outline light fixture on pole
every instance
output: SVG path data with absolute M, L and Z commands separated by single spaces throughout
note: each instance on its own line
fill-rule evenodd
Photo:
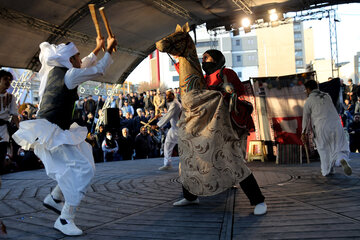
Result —
M 276 10 L 277 9 L 272 9 L 268 10 L 268 11 L 270 23 L 272 27 L 275 27 L 279 25 L 279 16 Z
M 252 32 L 251 31 L 251 27 L 250 29 L 251 23 L 251 22 L 249 18 L 247 17 L 246 17 L 241 20 L 241 24 L 245 32 L 246 33 Z

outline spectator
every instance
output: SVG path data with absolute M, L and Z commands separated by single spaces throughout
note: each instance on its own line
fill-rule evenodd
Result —
M 161 109 L 164 107 L 165 103 L 165 98 L 161 92 L 160 89 L 157 89 L 157 94 L 154 96 L 153 103 L 155 107 L 155 115 L 157 115 L 161 113 Z
M 116 107 L 120 109 L 123 107 L 124 103 L 125 99 L 126 100 L 122 92 L 120 92 L 118 96 L 118 99 L 116 99 Z
M 110 108 L 116 108 L 116 100 L 112 95 L 111 97 L 110 104 Z
M 136 136 L 135 141 L 135 159 L 143 159 L 148 158 L 149 155 L 151 150 L 152 140 L 150 136 L 148 135 L 146 127 L 144 127 L 144 126 L 140 128 L 140 133 Z
M 7 155 L 7 151 L 9 144 L 10 137 L 8 128 L 9 124 L 9 120 L 13 121 L 18 128 L 19 122 L 16 102 L 16 98 L 12 94 L 7 92 L 7 90 L 10 86 L 11 82 L 14 78 L 10 72 L 4 70 L 0 70 L 0 129 L 0 174 L 4 173 L 6 163 L 10 163 L 10 159 Z
M 97 105 L 96 107 L 96 102 L 93 100 L 91 95 L 89 95 L 86 102 L 84 104 L 84 108 L 83 106 L 86 115 L 89 115 L 87 114 L 92 113 L 93 117 L 95 114 L 96 109 Z
M 135 97 L 131 97 L 133 98 L 130 98 L 130 105 L 134 110 L 139 108 L 138 106 L 138 102 Z M 136 113 L 138 112 L 135 112 L 133 114 L 135 118 L 138 114 Z
M 128 111 L 128 113 L 126 113 L 125 119 L 122 120 L 121 128 L 127 128 L 129 130 L 129 134 L 132 136 L 137 136 L 135 135 L 134 134 L 134 130 L 135 132 L 134 125 L 134 121 L 131 117 L 131 115 Z
M 134 110 L 132 106 L 130 105 L 129 104 L 127 100 L 125 100 L 124 103 L 124 105 L 121 109 L 123 113 L 123 116 L 125 116 L 127 115 L 125 114 L 129 112 L 130 114 L 134 115 Z
M 40 160 L 34 153 L 33 151 L 30 151 L 19 148 L 17 152 L 16 162 L 19 170 L 21 171 L 32 170 L 36 169 L 43 168 L 42 162 Z
M 360 152 L 360 113 L 356 113 L 354 116 L 353 122 L 349 124 L 348 130 L 350 138 L 350 151 L 352 152 L 356 152 L 356 151 Z
M 89 133 L 92 133 L 92 129 L 94 121 L 94 116 L 91 112 L 89 113 L 88 113 L 87 117 L 86 126 L 87 128 Z
M 347 85 L 345 89 L 346 99 L 347 99 L 353 103 L 355 103 L 356 99 L 356 91 L 357 86 L 353 84 L 352 79 L 348 79 L 348 87 Z
M 355 107 L 349 99 L 345 99 L 344 103 L 344 107 L 345 123 L 346 128 L 352 121 L 354 113 Z
M 143 126 L 142 122 L 145 123 L 147 123 L 148 122 L 141 108 L 136 109 L 137 115 L 134 119 L 134 135 L 137 135 L 140 131 L 141 126 Z
M 360 113 L 360 97 L 358 97 L 356 102 L 355 105 L 354 114 L 359 113 Z
M 138 99 L 138 107 L 142 109 L 144 109 L 144 93 L 140 93 L 140 95 Z
M 102 149 L 104 153 L 104 162 L 106 162 L 113 161 L 114 157 L 114 155 L 118 150 L 118 145 L 116 141 L 112 138 L 112 135 L 110 131 L 107 131 L 106 133 L 106 137 L 103 142 L 102 145 Z
M 144 107 L 145 111 L 153 110 L 155 109 L 153 103 L 153 97 L 151 93 L 151 91 L 147 91 L 145 96 L 144 99 Z
M 158 119 L 154 119 L 155 117 L 155 112 L 154 110 L 150 110 L 149 113 L 149 117 L 148 115 L 147 121 L 151 123 L 148 123 L 152 126 L 153 125 L 157 125 L 158 120 L 159 121 Z
M 151 128 L 147 128 L 148 135 L 150 136 L 152 141 L 151 142 L 151 146 L 149 156 L 149 158 L 156 158 L 160 156 L 161 138 L 162 140 L 161 132 L 156 130 L 156 126 L 152 126 Z
M 95 162 L 104 162 L 103 156 L 102 145 L 103 141 L 105 140 L 105 136 L 104 127 L 105 126 L 101 125 L 100 124 L 98 132 L 94 135 L 94 139 L 96 144 L 95 145 L 94 150 L 93 148 L 93 153 Z
M 99 96 L 98 101 L 98 106 L 97 107 L 98 109 L 102 109 L 105 102 L 105 98 L 103 96 Z
M 123 160 L 131 160 L 132 158 L 133 153 L 134 149 L 134 141 L 130 135 L 129 136 L 129 131 L 127 128 L 123 128 L 122 131 L 122 133 L 118 140 L 119 144 L 119 152 L 122 157 Z

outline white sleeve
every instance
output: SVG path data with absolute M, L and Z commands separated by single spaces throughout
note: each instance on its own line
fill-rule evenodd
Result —
M 106 142 L 104 139 L 102 145 L 102 150 L 105 152 L 109 152 L 109 151 L 106 147 Z
M 107 68 L 111 65 L 113 61 L 110 54 L 106 52 L 103 58 L 94 66 L 86 68 L 72 68 L 67 71 L 64 78 L 65 84 L 66 85 L 68 89 L 73 89 L 82 83 L 86 81 L 94 80 L 98 77 L 104 75 Z
M 305 133 L 307 129 L 305 128 L 308 126 L 311 116 L 311 110 L 309 104 L 310 106 L 310 102 L 309 99 L 310 101 L 309 97 L 308 99 L 305 103 L 303 110 L 302 128 L 302 133 Z
M 97 58 L 95 54 L 92 52 L 87 56 L 82 59 L 81 69 L 82 68 L 87 68 L 93 66 L 95 66 L 97 62 Z
M 168 112 L 161 118 L 157 124 L 160 128 L 164 127 L 171 119 L 174 115 L 176 111 L 175 107 L 175 103 L 173 103 L 168 110 Z

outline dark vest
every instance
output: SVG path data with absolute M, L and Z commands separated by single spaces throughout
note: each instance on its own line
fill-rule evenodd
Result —
M 68 69 L 60 67 L 54 67 L 49 73 L 47 82 L 43 96 L 40 105 L 40 109 L 36 118 L 45 119 L 52 123 L 56 124 L 64 130 L 69 129 L 71 124 L 73 123 L 72 115 L 75 101 L 78 99 L 77 88 L 70 90 L 66 87 L 64 80 L 64 76 Z

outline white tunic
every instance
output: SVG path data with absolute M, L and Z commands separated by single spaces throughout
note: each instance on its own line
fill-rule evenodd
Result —
M 316 89 L 311 92 L 305 103 L 303 113 L 302 132 L 306 133 L 306 126 L 311 126 L 314 133 L 314 140 L 320 156 L 321 164 L 321 171 L 323 176 L 329 175 L 332 166 L 340 166 L 340 160 L 342 159 L 349 160 L 349 144 L 345 137 L 344 130 L 341 124 L 340 118 L 329 95 Z
M 86 143 L 87 127 L 81 127 L 75 123 L 71 125 L 69 130 L 63 130 L 58 126 L 44 119 L 37 119 L 20 122 L 20 128 L 13 136 L 14 140 L 25 149 L 33 148 L 36 155 L 41 159 L 44 164 L 47 175 L 51 178 L 57 181 L 67 203 L 72 206 L 78 206 L 86 191 L 95 172 L 95 167 L 90 144 Z M 66 73 L 64 78 L 65 84 L 69 89 L 73 89 L 84 81 L 93 80 L 103 75 L 112 62 L 111 57 L 109 53 L 105 53 L 105 55 L 100 61 L 96 63 L 96 56 L 92 53 L 86 58 L 82 60 L 83 66 L 88 64 L 90 67 L 78 69 L 76 68 L 70 68 Z
M 178 142 L 178 128 L 177 123 L 179 119 L 181 112 L 181 105 L 176 98 L 173 101 L 167 104 L 168 110 L 168 111 L 160 120 L 157 124 L 160 127 L 164 127 L 169 121 L 171 125 L 171 127 L 167 133 L 164 145 L 164 166 L 171 165 L 172 159 L 172 152 L 175 146 Z
M 173 101 L 167 104 L 168 110 L 168 112 L 161 118 L 157 124 L 160 128 L 164 127 L 169 121 L 171 125 L 171 127 L 167 133 L 166 137 L 166 141 L 170 142 L 177 143 L 178 139 L 178 128 L 177 123 L 180 117 L 181 111 L 181 105 L 176 98 Z

